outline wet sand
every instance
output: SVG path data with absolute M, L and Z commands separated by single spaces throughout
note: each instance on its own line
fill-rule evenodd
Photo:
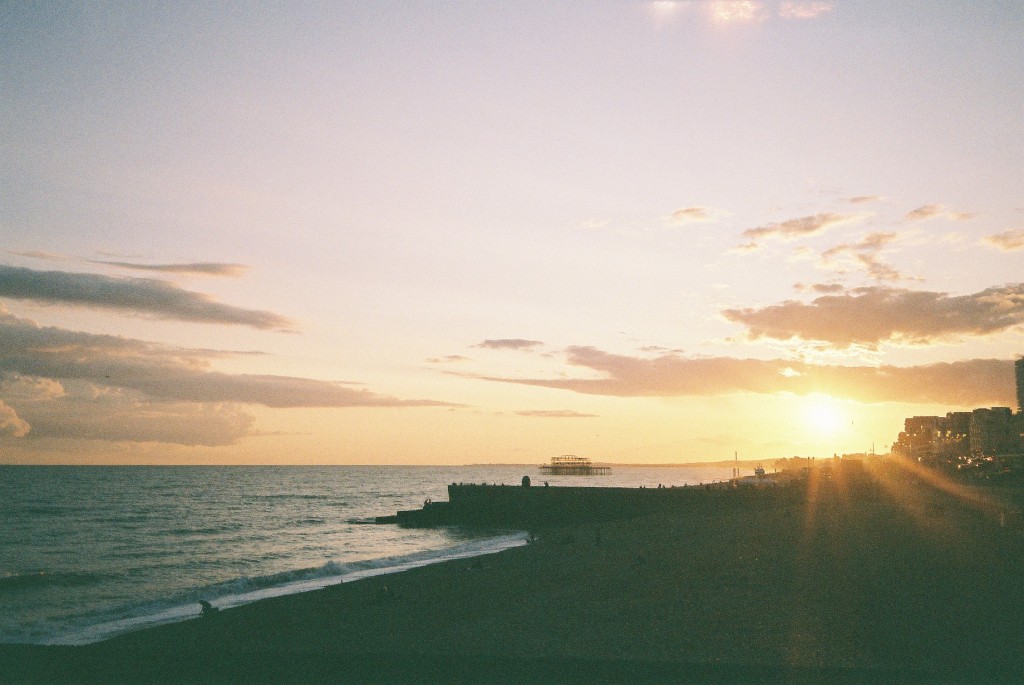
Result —
M 142 631 L 85 647 L 0 647 L 0 681 L 11 682 L 890 682 L 1021 682 L 1024 674 L 1024 534 L 1013 511 L 1014 492 L 999 494 L 1003 504 L 942 492 L 891 468 L 869 485 L 818 479 L 684 514 L 537 530 L 537 542 L 490 556 L 455 561 L 253 604 L 204 618 Z M 999 512 L 1011 512 L 1001 526 Z

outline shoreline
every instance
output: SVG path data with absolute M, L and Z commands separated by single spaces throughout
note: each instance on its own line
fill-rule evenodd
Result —
M 259 601 L 202 618 L 131 633 L 83 647 L 0 646 L 0 661 L 13 667 L 0 672 L 1 682 L 308 682 L 315 679 L 360 682 L 563 682 L 647 680 L 661 682 L 999 682 L 1024 675 L 1024 637 L 1018 629 L 1024 610 L 1024 581 L 1017 566 L 1024 555 L 1024 537 L 1019 526 L 1002 527 L 990 510 L 930 487 L 905 474 L 888 473 L 868 488 L 848 488 L 837 482 L 809 483 L 797 499 L 710 511 L 538 529 L 536 543 L 481 557 L 452 560 L 303 593 Z
M 444 563 L 451 560 L 486 556 L 526 544 L 526 533 L 519 531 L 503 531 L 490 537 L 482 537 L 443 549 L 435 549 L 404 555 L 351 562 L 347 566 L 366 565 L 362 568 L 332 569 L 336 564 L 330 562 L 319 568 L 297 570 L 280 574 L 306 576 L 274 584 L 221 594 L 202 594 L 217 612 L 228 611 L 247 605 L 272 599 L 314 592 L 345 583 L 350 583 L 371 577 L 392 575 L 423 566 Z M 0 647 L 84 647 L 141 631 L 145 631 L 201 618 L 199 601 L 186 601 L 179 603 L 168 603 L 146 614 L 127 616 L 75 629 L 62 636 L 43 642 L 0 642 Z M 236 581 L 225 581 L 222 585 L 235 585 Z

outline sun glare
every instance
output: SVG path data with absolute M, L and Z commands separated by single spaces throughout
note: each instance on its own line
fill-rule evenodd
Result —
M 805 426 L 816 434 L 823 436 L 834 436 L 844 429 L 848 421 L 839 401 L 826 395 L 811 395 L 804 400 L 803 417 Z

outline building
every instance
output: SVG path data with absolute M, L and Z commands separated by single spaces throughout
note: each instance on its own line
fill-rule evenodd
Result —
M 1019 422 L 1009 407 L 993 407 L 988 409 L 980 408 L 970 413 L 970 420 L 969 441 L 971 454 L 988 456 L 1016 454 L 1021 451 L 1020 431 L 1018 426 Z
M 971 451 L 971 420 L 972 412 L 949 412 L 945 417 L 931 416 L 917 416 L 905 419 L 905 425 L 894 448 L 896 453 L 923 461 L 948 460 L 969 455 Z
M 1024 357 L 1023 357 L 1015 362 L 1016 391 L 1017 401 L 1017 410 L 1018 414 L 1024 413 Z
M 1015 362 L 1016 391 L 1018 408 L 1016 415 L 1010 407 L 977 408 L 970 412 L 949 412 L 945 417 L 931 416 L 916 416 L 905 419 L 904 428 L 892 449 L 895 454 L 923 462 L 940 463 L 950 463 L 982 457 L 1011 456 L 1024 455 L 1024 357 Z

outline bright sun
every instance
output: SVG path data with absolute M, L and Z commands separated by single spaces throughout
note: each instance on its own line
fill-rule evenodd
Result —
M 803 418 L 806 426 L 817 434 L 825 436 L 833 436 L 842 430 L 847 422 L 847 418 L 841 406 L 840 402 L 826 395 L 811 395 L 804 399 Z

